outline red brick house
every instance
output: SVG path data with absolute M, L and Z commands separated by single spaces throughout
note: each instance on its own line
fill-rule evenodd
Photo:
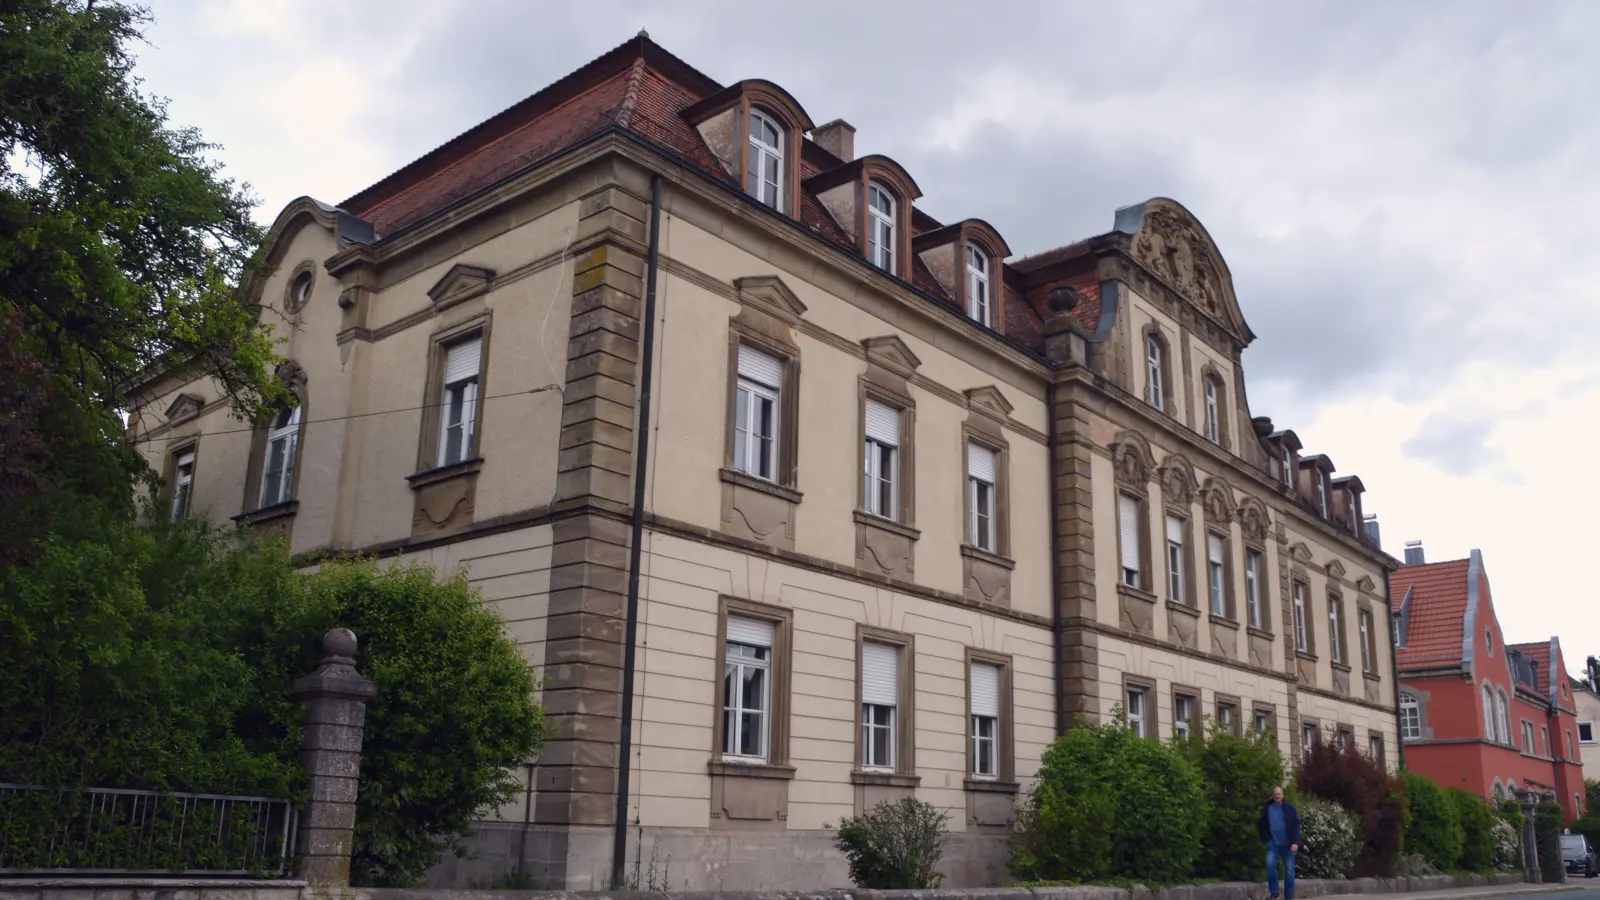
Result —
M 1558 639 L 1524 644 L 1505 644 L 1481 554 L 1474 549 L 1468 559 L 1423 563 L 1420 547 L 1409 547 L 1408 564 L 1393 573 L 1390 583 L 1399 688 L 1399 716 L 1406 768 L 1427 775 L 1444 786 L 1462 787 L 1487 797 L 1504 798 L 1515 792 L 1532 792 L 1561 802 L 1569 819 L 1582 814 L 1584 783 L 1577 742 L 1577 713 Z

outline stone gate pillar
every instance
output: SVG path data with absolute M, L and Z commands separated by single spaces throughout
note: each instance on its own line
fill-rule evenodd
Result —
M 1537 831 L 1535 825 L 1537 813 L 1537 805 L 1522 800 L 1520 806 L 1524 819 L 1522 839 L 1525 871 L 1525 878 L 1528 883 L 1543 883 L 1542 870 L 1538 854 Z
M 348 887 L 366 704 L 376 693 L 376 685 L 355 670 L 356 635 L 348 629 L 335 627 L 323 637 L 324 659 L 314 672 L 296 681 L 292 689 L 303 705 L 301 761 L 308 773 L 308 803 L 298 828 L 298 873 L 312 887 Z

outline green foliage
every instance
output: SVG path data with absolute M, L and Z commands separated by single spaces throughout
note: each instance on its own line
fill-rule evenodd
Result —
M 1600 780 L 1585 779 L 1585 810 L 1589 810 L 1600 809 Z
M 1494 869 L 1495 839 L 1493 830 L 1497 818 L 1488 803 L 1478 795 L 1460 788 L 1451 788 L 1446 790 L 1447 797 L 1454 807 L 1463 835 L 1462 850 L 1455 868 L 1476 872 L 1485 872 Z
M 1544 882 L 1549 883 L 1559 883 L 1565 880 L 1565 870 L 1561 852 L 1560 839 L 1564 818 L 1563 808 L 1558 804 L 1545 802 L 1537 807 L 1535 815 L 1535 834 L 1540 866 Z
M 1342 879 L 1350 875 L 1362 845 L 1359 822 L 1354 814 L 1335 803 L 1318 799 L 1308 799 L 1297 806 L 1301 822 L 1301 849 L 1297 857 L 1297 874 L 1302 877 L 1311 878 Z
M 1352 870 L 1360 877 L 1386 877 L 1395 873 L 1406 824 L 1407 806 L 1405 784 L 1370 756 L 1352 747 L 1341 749 L 1334 740 L 1313 744 L 1297 772 L 1297 783 L 1305 793 L 1338 804 L 1356 815 L 1364 841 Z
M 271 377 L 272 343 L 259 310 L 240 301 L 233 288 L 250 270 L 261 232 L 249 215 L 254 202 L 246 189 L 223 177 L 198 131 L 169 124 L 164 103 L 142 94 L 131 51 L 148 19 L 143 11 L 116 0 L 17 0 L 0 5 L 0 323 L 0 380 L 10 402 L 0 428 L 0 466 L 10 473 L 0 484 L 0 534 L 14 538 L 30 519 L 18 517 L 17 499 L 49 486 L 108 499 L 127 498 L 142 466 L 123 437 L 118 411 L 129 406 L 131 385 L 155 366 L 183 376 L 213 374 L 246 416 L 284 395 Z M 20 508 L 30 518 L 41 510 Z
M 1519 830 L 1503 817 L 1496 817 L 1492 827 L 1492 834 L 1494 842 L 1494 868 L 1502 870 L 1518 870 L 1522 868 L 1521 835 Z
M 143 527 L 116 513 L 85 507 L 41 539 L 35 564 L 0 569 L 0 631 L 11 636 L 0 648 L 0 781 L 57 786 L 88 786 L 293 797 L 301 790 L 299 702 L 292 695 L 292 683 L 318 665 L 324 633 L 335 625 L 353 629 L 361 642 L 359 666 L 380 688 L 368 709 L 352 868 L 357 884 L 392 885 L 414 883 L 444 850 L 453 849 L 479 812 L 507 802 L 520 787 L 510 772 L 538 749 L 544 731 L 533 676 L 497 615 L 481 603 L 461 573 L 441 579 L 425 565 L 334 563 L 309 576 L 294 574 L 282 544 L 239 542 L 233 532 L 194 521 L 168 523 L 158 516 Z
M 910 796 L 896 801 L 882 801 L 861 816 L 844 819 L 838 827 L 834 845 L 847 857 L 851 880 L 858 888 L 884 890 L 937 888 L 944 876 L 935 870 L 943 854 L 949 814 Z
M 1174 883 L 1190 876 L 1200 855 L 1206 824 L 1205 787 L 1199 770 L 1183 749 L 1134 736 L 1121 722 L 1095 727 L 1080 722 L 1045 752 L 1035 785 L 1014 832 L 1012 868 L 1019 880 L 1090 881 L 1113 877 L 1137 878 L 1147 883 Z
M 1285 767 L 1274 736 L 1269 733 L 1239 736 L 1214 722 L 1206 732 L 1176 746 L 1191 756 L 1202 777 L 1208 806 L 1207 830 L 1198 871 L 1226 880 L 1253 880 L 1259 875 L 1262 853 L 1256 826 L 1264 803 L 1271 798 L 1273 788 L 1283 784 Z
M 1500 803 L 1496 811 L 1499 816 L 1513 826 L 1520 836 L 1526 823 L 1526 817 L 1522 814 L 1520 805 L 1515 799 L 1507 799 Z
M 1404 845 L 1408 851 L 1420 854 L 1436 867 L 1444 871 L 1455 867 L 1462 854 L 1464 835 L 1455 805 L 1448 794 L 1429 778 L 1414 772 L 1407 772 L 1404 776 L 1411 820 L 1405 830 Z

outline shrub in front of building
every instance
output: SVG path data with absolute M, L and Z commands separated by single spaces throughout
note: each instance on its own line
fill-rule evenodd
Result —
M 1496 846 L 1494 827 L 1498 818 L 1485 800 L 1478 795 L 1460 788 L 1449 788 L 1446 793 L 1454 808 L 1462 829 L 1463 838 L 1461 854 L 1456 867 L 1467 871 L 1480 872 L 1493 870 Z
M 883 890 L 937 888 L 944 876 L 935 869 L 942 858 L 949 814 L 910 796 L 896 801 L 883 800 L 863 815 L 845 819 L 838 826 L 834 844 L 846 857 L 852 882 L 859 888 Z
M 1176 745 L 1188 753 L 1202 775 L 1209 807 L 1206 834 L 1197 870 L 1201 875 L 1229 880 L 1255 880 L 1261 875 L 1262 851 L 1256 828 L 1264 804 L 1270 799 L 1273 788 L 1284 783 L 1285 767 L 1274 736 L 1271 732 L 1239 736 L 1213 722 L 1212 727 Z
M 1494 865 L 1497 870 L 1517 870 L 1522 868 L 1521 840 L 1519 830 L 1503 817 L 1496 816 L 1492 828 L 1492 834 L 1495 846 L 1494 853 Z
M 1176 746 L 1136 737 L 1117 717 L 1118 722 L 1093 728 L 1081 721 L 1044 753 L 1034 786 L 1020 814 L 1013 836 L 1013 873 L 1023 881 L 1091 881 L 1117 878 L 1136 879 L 1147 884 L 1173 883 L 1192 877 L 1201 853 L 1208 813 L 1203 778 L 1187 752 Z
M 1544 883 L 1558 883 L 1564 881 L 1565 871 L 1561 850 L 1561 833 L 1565 816 L 1563 809 L 1558 803 L 1543 802 L 1538 806 L 1535 815 L 1535 832 L 1540 866 Z
M 1455 868 L 1461 858 L 1464 834 L 1457 810 L 1449 795 L 1427 776 L 1408 771 L 1404 776 L 1406 795 L 1408 799 L 1410 818 L 1405 830 L 1404 843 L 1406 851 L 1420 854 L 1441 871 Z
M 1307 878 L 1340 879 L 1350 876 L 1362 846 L 1362 836 L 1359 822 L 1355 814 L 1334 802 L 1308 797 L 1297 804 L 1301 822 L 1301 847 L 1297 857 L 1297 876 Z
M 1298 788 L 1308 795 L 1337 804 L 1356 815 L 1363 841 L 1354 863 L 1353 872 L 1360 877 L 1386 877 L 1395 874 L 1404 835 L 1407 802 L 1406 785 L 1369 755 L 1351 747 L 1340 748 L 1336 741 L 1324 741 L 1313 745 L 1296 774 Z

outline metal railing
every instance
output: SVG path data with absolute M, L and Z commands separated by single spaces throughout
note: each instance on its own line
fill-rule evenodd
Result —
M 93 788 L 81 789 L 55 788 L 0 783 L 0 875 L 107 875 L 152 874 L 271 877 L 284 874 L 291 866 L 299 815 L 290 801 L 270 798 Z

